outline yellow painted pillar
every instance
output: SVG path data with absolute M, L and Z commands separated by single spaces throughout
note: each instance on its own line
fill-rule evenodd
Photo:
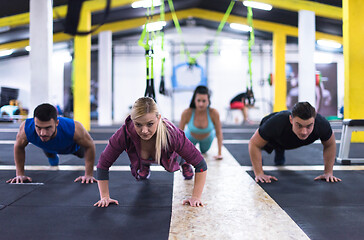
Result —
M 344 119 L 364 119 L 364 100 L 363 96 L 364 88 L 364 70 L 363 66 L 364 60 L 364 48 L 363 44 L 364 40 L 364 16 L 363 11 L 364 9 L 362 0 L 343 0 L 343 40 L 345 75 L 344 104 Z M 364 142 L 364 132 L 358 132 L 353 134 L 352 141 L 359 142 Z
M 273 75 L 274 93 L 274 100 L 273 111 L 276 112 L 288 109 L 287 108 L 286 105 L 287 85 L 286 81 L 285 64 L 286 64 L 285 57 L 286 35 L 283 33 L 278 31 L 273 33 L 273 53 L 274 71 Z
M 75 62 L 74 66 L 75 68 L 74 81 L 74 120 L 81 122 L 88 132 L 90 129 L 90 80 L 91 48 L 91 34 L 84 36 L 75 36 L 74 51 Z M 89 31 L 91 28 L 91 14 L 90 10 L 83 6 L 81 13 L 78 30 L 81 31 Z

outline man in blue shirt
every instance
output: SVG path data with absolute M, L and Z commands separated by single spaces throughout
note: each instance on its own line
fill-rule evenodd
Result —
M 15 183 L 32 182 L 31 178 L 25 175 L 24 164 L 25 166 L 25 147 L 30 143 L 42 149 L 47 157 L 51 166 L 57 166 L 59 162 L 58 154 L 73 154 L 80 158 L 85 158 L 85 175 L 75 179 L 75 182 L 80 181 L 83 183 L 92 183 L 97 181 L 93 176 L 93 170 L 95 155 L 95 146 L 92 138 L 80 122 L 78 122 L 71 119 L 60 117 L 57 118 L 57 111 L 54 106 L 46 103 L 45 104 L 38 105 L 34 111 L 34 118 L 29 118 L 21 124 L 16 139 L 14 146 L 14 159 L 16 167 L 16 177 L 8 180 L 7 183 Z

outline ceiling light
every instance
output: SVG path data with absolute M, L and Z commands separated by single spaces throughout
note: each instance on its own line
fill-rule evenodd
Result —
M 159 6 L 161 5 L 161 1 L 159 0 L 144 0 L 140 1 L 137 1 L 132 3 L 132 8 L 147 8 L 152 6 L 152 1 L 154 7 Z
M 243 5 L 247 7 L 250 7 L 262 10 L 270 11 L 272 8 L 272 6 L 268 4 L 258 2 L 248 1 L 243 1 Z
M 165 25 L 166 27 L 166 22 L 164 21 L 158 21 L 160 22 L 156 22 L 148 23 L 146 27 L 146 30 L 149 32 L 162 30 Z
M 15 51 L 12 49 L 11 49 L 9 50 L 0 51 L 0 57 L 2 57 L 10 55 Z
M 322 47 L 326 47 L 338 49 L 342 47 L 343 46 L 339 43 L 335 41 L 329 40 L 317 40 L 317 44 Z
M 252 28 L 250 26 L 241 24 L 234 23 L 230 23 L 230 28 L 241 31 L 248 32 L 252 31 Z

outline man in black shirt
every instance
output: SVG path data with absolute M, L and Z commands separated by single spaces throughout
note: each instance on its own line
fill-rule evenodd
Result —
M 249 144 L 249 153 L 253 168 L 256 182 L 269 183 L 273 180 L 278 181 L 276 177 L 264 174 L 262 166 L 262 157 L 261 150 L 263 149 L 269 153 L 275 150 L 275 165 L 283 165 L 285 161 L 284 152 L 285 149 L 293 149 L 313 143 L 315 140 L 320 139 L 323 145 L 324 173 L 314 179 L 316 180 L 323 179 L 329 182 L 337 182 L 342 180 L 333 175 L 333 166 L 335 161 L 336 151 L 336 146 L 335 137 L 328 121 L 318 113 L 317 115 L 314 108 L 307 102 L 300 102 L 295 104 L 291 112 L 287 111 L 275 112 L 263 118 L 258 129 L 251 138 Z

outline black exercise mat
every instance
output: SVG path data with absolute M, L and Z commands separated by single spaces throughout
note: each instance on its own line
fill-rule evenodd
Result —
M 25 165 L 49 165 L 47 158 L 41 149 L 31 144 L 26 147 L 26 156 Z M 11 144 L 0 144 L 0 165 L 14 165 L 14 155 L 13 150 L 14 146 Z M 84 158 L 81 159 L 76 156 L 72 154 L 67 154 L 63 155 L 59 155 L 60 160 L 59 163 L 61 165 L 84 165 Z M 123 152 L 116 161 L 113 165 L 130 165 L 130 162 L 126 152 Z M 105 148 L 107 144 L 96 144 L 95 164 L 96 166 L 102 152 Z
M 15 141 L 16 139 L 17 132 L 0 132 L 0 140 L 6 140 Z
M 171 196 L 173 189 L 173 174 L 166 172 L 151 172 L 151 176 L 149 180 L 145 181 L 138 181 L 131 175 L 130 171 L 112 171 L 110 174 L 109 188 L 111 197 L 118 200 L 121 206 L 138 206 L 159 207 L 171 205 Z M 46 205 L 50 204 L 53 206 L 90 206 L 98 200 L 99 196 L 97 184 L 88 184 L 74 183 L 73 180 L 85 173 L 82 171 L 58 171 L 56 177 L 46 182 L 35 191 L 23 198 L 15 202 L 12 206 L 23 206 Z M 49 175 L 53 175 L 54 172 L 47 171 Z M 11 191 L 11 186 L 6 187 Z M 32 179 L 38 179 L 35 175 Z M 30 176 L 32 171 L 28 171 Z
M 0 192 L 9 193 L 16 197 L 17 188 L 21 187 L 28 191 L 22 197 L 11 202 L 6 199 L 4 195 L 0 195 L 0 216 L 2 239 L 19 239 L 23 238 L 38 239 L 158 239 L 168 239 L 169 228 L 171 213 L 173 186 L 173 173 L 152 171 L 150 180 L 144 181 L 137 181 L 131 176 L 130 171 L 120 172 L 110 172 L 110 189 L 111 197 L 119 201 L 119 205 L 112 205 L 107 208 L 97 208 L 92 205 L 99 200 L 99 195 L 97 184 L 87 184 L 73 183 L 74 179 L 83 172 L 71 171 L 34 171 L 32 179 L 41 179 L 43 174 L 51 176 L 42 186 L 20 185 L 0 184 Z M 12 175 L 7 171 L 1 171 L 2 174 Z
M 1 239 L 28 239 L 77 240 L 83 239 L 92 240 L 97 240 L 101 239 L 114 240 L 126 239 L 130 240 L 149 239 L 168 239 L 171 214 L 171 207 L 154 208 L 111 206 L 105 209 L 93 207 L 76 207 L 30 206 L 20 207 L 8 207 L 0 211 L 1 224 Z
M 323 165 L 323 144 L 311 144 L 299 148 L 285 151 L 286 162 L 285 165 Z M 224 144 L 224 145 L 237 161 L 243 166 L 251 166 L 250 156 L 249 158 L 248 144 Z M 364 143 L 351 143 L 351 147 L 349 157 L 358 158 L 364 158 Z M 270 155 L 266 151 L 262 151 L 263 164 L 267 166 L 274 166 L 274 150 Z M 336 149 L 337 150 L 336 157 L 338 154 L 340 144 L 336 144 Z M 360 165 L 363 163 L 354 163 L 352 165 Z
M 286 165 L 318 165 L 323 164 L 323 159 L 322 144 L 312 144 L 310 145 L 301 147 L 296 149 L 290 150 L 285 150 Z M 248 144 L 224 144 L 224 145 L 237 161 L 243 166 L 251 166 L 251 163 L 249 155 Z M 270 166 L 274 166 L 274 151 L 269 155 L 266 151 L 262 151 L 263 165 Z
M 0 129 L 6 128 L 19 129 L 19 127 L 21 123 L 22 122 L 0 122 Z
M 110 138 L 116 131 L 114 132 L 91 132 L 90 134 L 94 141 L 95 140 L 107 140 L 107 142 Z
M 226 140 L 250 140 L 250 139 L 253 135 L 256 132 L 239 132 L 240 128 L 239 130 L 238 128 L 236 132 L 224 131 L 223 129 L 223 139 Z M 340 133 L 336 132 L 334 132 L 335 138 L 336 140 L 340 140 L 341 138 L 341 131 Z M 249 129 L 245 129 L 243 130 L 250 131 L 250 129 Z
M 314 181 L 313 179 L 322 173 L 322 171 L 265 171 L 266 174 L 272 175 L 278 177 L 278 182 L 273 182 L 269 184 L 259 184 L 290 216 L 312 240 L 316 240 L 329 239 L 333 240 L 338 239 L 364 239 L 364 220 L 363 216 L 364 212 L 364 185 L 360 183 L 364 177 L 364 171 L 335 171 L 334 175 L 344 181 L 337 183 L 327 183 L 324 181 Z M 253 177 L 253 172 L 247 172 Z
M 6 206 L 13 203 L 29 194 L 38 188 L 43 186 L 41 185 L 19 184 L 9 184 L 5 182 L 10 179 L 15 177 L 15 171 L 0 171 L 0 205 Z M 51 171 L 52 172 L 38 171 L 30 171 L 25 174 L 32 178 L 34 183 L 44 183 L 52 179 L 56 178 L 59 172 L 55 172 Z

